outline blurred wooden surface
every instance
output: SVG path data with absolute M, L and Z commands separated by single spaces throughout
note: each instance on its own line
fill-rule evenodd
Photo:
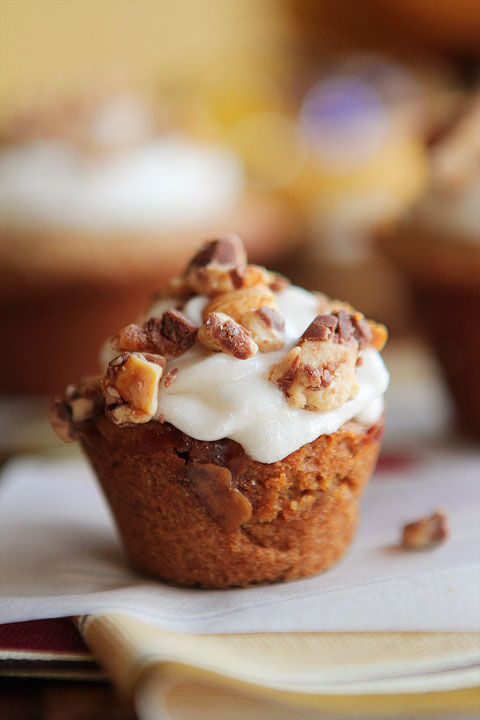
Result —
M 3 720 L 138 720 L 134 710 L 126 703 L 119 699 L 110 685 L 106 683 L 76 682 L 19 678 L 0 678 L 0 715 Z

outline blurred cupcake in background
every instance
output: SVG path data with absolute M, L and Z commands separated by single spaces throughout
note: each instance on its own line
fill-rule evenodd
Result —
M 4 392 L 48 392 L 61 388 L 73 373 L 96 372 L 96 357 L 90 352 L 92 332 L 99 340 L 139 311 L 147 296 L 183 265 L 199 238 L 236 228 L 243 235 L 252 257 L 259 262 L 270 260 L 288 244 L 292 230 L 291 216 L 279 204 L 248 191 L 242 159 L 224 143 L 194 139 L 170 124 L 165 107 L 160 111 L 141 96 L 130 92 L 80 94 L 64 102 L 32 106 L 5 121 L 0 148 L 0 240 L 2 248 L 2 317 L 0 328 L 2 346 L 11 349 L 2 355 L 0 386 Z M 37 348 L 36 373 L 30 371 L 30 350 Z M 91 340 L 83 345 L 82 336 Z
M 379 228 L 393 224 L 422 193 L 427 183 L 427 162 L 421 132 L 423 126 L 424 106 L 421 88 L 408 69 L 375 55 L 360 55 L 329 62 L 303 98 L 299 114 L 299 122 L 309 147 L 309 160 L 296 186 L 298 198 L 303 208 L 310 242 L 305 247 L 300 273 L 308 287 L 320 286 L 331 296 L 348 296 L 356 306 L 366 307 L 368 313 L 374 313 L 395 330 L 405 323 L 405 297 L 402 281 L 387 262 L 375 252 L 373 241 Z
M 280 83 L 277 73 L 269 73 L 245 64 L 241 66 L 227 65 L 209 73 L 197 86 L 193 95 L 189 97 L 186 112 L 192 119 L 190 127 L 194 133 L 202 133 L 205 138 L 219 138 L 241 158 L 245 170 L 247 186 L 258 193 L 274 193 L 278 198 L 292 202 L 292 188 L 303 170 L 307 157 L 307 145 L 298 121 L 294 97 L 291 92 L 291 74 L 285 70 Z
M 478 369 L 478 359 L 480 355 L 480 91 L 478 89 L 451 111 L 450 122 L 439 130 L 432 142 L 430 162 L 431 170 L 431 182 L 427 193 L 395 231 L 385 236 L 382 243 L 387 253 L 405 273 L 411 283 L 418 311 L 414 318 L 416 323 L 425 330 L 435 351 L 457 408 L 460 425 L 468 433 L 480 439 L 480 373 Z

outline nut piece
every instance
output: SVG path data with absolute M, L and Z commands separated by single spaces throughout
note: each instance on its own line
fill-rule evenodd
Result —
M 48 410 L 50 422 L 52 427 L 59 439 L 66 443 L 70 443 L 75 442 L 78 438 L 78 433 L 73 422 L 71 410 L 66 401 L 59 397 L 55 397 L 50 402 Z
M 349 303 L 338 300 L 329 301 L 330 312 L 337 313 L 342 310 L 350 314 L 352 321 L 357 329 L 357 339 L 359 339 L 361 347 L 369 345 L 378 351 L 382 351 L 388 338 L 388 329 L 383 325 L 369 319 L 365 319 L 363 314 L 355 310 Z
M 184 302 L 194 294 L 185 276 L 174 276 L 170 278 L 165 287 L 157 291 L 153 294 L 152 301 L 153 302 L 167 298 L 176 298 Z
M 285 393 L 288 403 L 295 407 L 324 412 L 338 408 L 355 395 L 358 389 L 355 376 L 357 353 L 355 347 L 327 342 L 320 343 L 306 340 L 301 346 L 295 347 L 278 363 L 271 368 L 270 379 Z
M 266 353 L 277 350 L 284 346 L 285 342 L 284 325 L 284 320 L 278 311 L 270 307 L 263 306 L 255 310 L 247 312 L 242 318 L 242 324 L 250 333 L 260 351 Z
M 168 388 L 176 379 L 178 372 L 178 368 L 174 367 L 166 374 L 164 380 L 163 384 L 165 388 Z
M 240 237 L 234 234 L 207 241 L 200 249 L 187 266 L 184 276 L 191 290 L 196 293 L 212 296 L 232 291 L 241 285 L 247 262 L 246 250 Z
M 257 345 L 252 339 L 248 331 L 229 316 L 223 313 L 217 312 L 211 312 L 205 319 L 203 324 L 198 331 L 198 340 L 206 347 L 211 350 L 219 352 L 224 352 L 238 359 L 247 359 L 255 355 L 258 349 Z
M 215 522 L 226 532 L 233 532 L 250 519 L 252 514 L 252 504 L 238 489 L 231 487 L 232 475 L 228 469 L 211 463 L 188 463 L 186 469 L 187 477 L 193 490 Z
M 340 407 L 359 392 L 355 374 L 360 345 L 363 340 L 363 325 L 344 310 L 330 314 L 317 316 L 299 339 L 298 344 L 278 363 L 271 367 L 270 378 L 285 394 L 289 403 L 294 407 L 320 411 L 328 411 Z
M 367 320 L 366 322 L 371 332 L 371 340 L 369 344 L 376 350 L 379 351 L 383 350 L 384 347 L 388 338 L 388 331 L 386 327 L 382 324 L 377 323 L 372 320 Z
M 272 272 L 274 273 L 270 273 L 270 282 L 267 282 L 271 290 L 277 293 L 282 291 L 288 287 L 292 283 L 289 279 L 279 273 Z
M 215 297 L 205 307 L 203 313 L 204 318 L 209 314 L 213 312 L 220 312 L 228 315 L 241 324 L 243 316 L 248 312 L 264 307 L 275 308 L 275 294 L 267 287 L 263 285 L 258 285 L 253 287 L 238 290 Z
M 163 314 L 161 321 L 161 332 L 162 336 L 183 351 L 189 349 L 195 342 L 198 328 L 192 324 L 188 318 L 183 313 L 178 310 L 170 309 Z
M 141 423 L 148 422 L 156 412 L 158 404 L 158 392 L 159 384 L 166 362 L 165 358 L 157 355 L 133 353 L 124 353 L 110 362 L 102 386 L 107 405 L 106 412 L 116 424 L 123 425 L 131 423 Z
M 152 317 L 143 325 L 131 324 L 125 327 L 110 340 L 112 348 L 119 351 L 125 351 L 157 354 L 167 357 L 177 357 L 185 352 L 194 344 L 196 339 L 197 329 L 181 311 L 169 308 L 160 318 Z
M 406 549 L 411 550 L 421 550 L 432 549 L 447 540 L 449 535 L 448 519 L 444 511 L 437 511 L 429 517 L 423 517 L 416 521 L 406 524 L 403 529 L 402 535 L 401 546 Z
M 81 423 L 103 410 L 104 402 L 99 377 L 87 377 L 77 386 L 71 385 L 67 386 L 63 397 L 54 397 L 49 406 L 49 415 L 51 424 L 58 437 L 63 441 L 69 443 L 78 439 L 78 428 Z
M 186 268 L 185 275 L 188 275 L 191 270 L 202 267 L 214 265 L 218 266 L 239 267 L 244 267 L 247 262 L 247 257 L 245 247 L 240 237 L 235 234 L 230 234 L 223 237 L 206 241 L 192 259 Z
M 247 254 L 243 243 L 238 235 L 230 235 L 206 242 L 190 262 L 185 270 L 184 278 L 188 286 L 193 292 L 213 297 L 219 295 L 232 292 L 237 289 L 252 287 L 259 284 L 270 285 L 275 279 L 275 275 L 262 267 L 254 265 L 247 265 Z
M 237 289 L 246 288 L 261 284 L 268 284 L 271 280 L 271 274 L 264 268 L 256 265 L 238 266 L 231 267 L 225 266 L 210 265 L 203 267 L 197 268 L 189 272 L 188 277 L 188 281 L 191 288 L 195 293 L 211 296 L 216 296 L 234 291 Z

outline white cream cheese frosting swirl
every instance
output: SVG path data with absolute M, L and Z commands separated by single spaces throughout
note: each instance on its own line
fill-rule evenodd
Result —
M 223 438 L 230 438 L 240 443 L 251 458 L 262 463 L 272 463 L 282 459 L 305 444 L 311 442 L 321 435 L 333 433 L 344 423 L 354 418 L 366 425 L 372 425 L 380 416 L 383 409 L 382 397 L 388 385 L 389 376 L 380 354 L 372 348 L 364 349 L 362 363 L 357 369 L 356 374 L 359 390 L 355 397 L 336 410 L 321 412 L 289 407 L 282 391 L 268 380 L 268 373 L 273 364 L 279 361 L 318 314 L 318 297 L 300 288 L 292 286 L 277 294 L 277 307 L 285 318 L 286 344 L 279 352 L 259 353 L 246 360 L 236 359 L 224 353 L 212 353 L 198 343 L 182 356 L 168 361 L 166 371 L 178 368 L 175 381 L 166 387 L 161 382 L 156 417 L 162 418 L 186 434 L 198 440 L 213 441 Z M 201 324 L 201 312 L 208 299 L 203 296 L 196 296 L 186 304 L 182 311 L 197 325 Z M 164 299 L 152 306 L 145 317 L 159 316 L 179 301 Z M 110 354 L 102 359 L 107 362 L 112 358 Z

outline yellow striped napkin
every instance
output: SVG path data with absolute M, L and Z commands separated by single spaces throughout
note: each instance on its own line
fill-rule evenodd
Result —
M 214 720 L 227 717 L 231 720 L 270 720 L 336 717 L 404 717 L 470 715 L 480 710 L 480 634 L 462 633 L 284 633 L 205 635 L 188 635 L 162 630 L 123 614 L 113 612 L 77 618 L 77 624 L 85 640 L 121 694 L 133 700 L 141 720 Z

